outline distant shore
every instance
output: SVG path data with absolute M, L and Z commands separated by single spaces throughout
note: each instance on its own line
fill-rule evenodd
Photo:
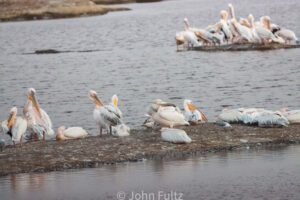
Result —
M 292 125 L 282 128 L 266 128 L 252 127 L 240 125 L 233 125 L 233 129 L 225 129 L 212 123 L 206 123 L 196 126 L 182 127 L 191 138 L 193 142 L 189 144 L 174 144 L 162 141 L 160 132 L 147 129 L 132 130 L 130 137 L 121 138 L 117 138 L 106 136 L 101 137 L 97 136 L 93 136 L 83 139 L 64 141 L 50 141 L 42 142 L 42 141 L 26 143 L 21 147 L 8 147 L 2 152 L 0 152 L 0 176 L 19 173 L 45 172 L 72 169 L 99 167 L 103 165 L 125 162 L 133 162 L 145 159 L 154 160 L 169 159 L 173 159 L 201 154 L 209 152 L 230 151 L 239 148 L 258 148 L 256 147 L 275 145 L 300 144 L 300 125 Z
M 0 0 L 0 22 L 11 21 L 39 20 L 44 19 L 48 19 L 69 18 L 76 17 L 98 15 L 102 15 L 114 11 L 123 11 L 130 10 L 129 8 L 123 7 L 109 6 L 112 4 L 136 3 L 149 2 L 156 2 L 161 0 Z

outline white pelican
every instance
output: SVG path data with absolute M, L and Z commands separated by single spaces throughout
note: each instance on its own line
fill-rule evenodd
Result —
M 219 114 L 217 118 L 219 119 L 217 121 L 221 120 L 222 121 L 230 123 L 241 123 L 243 122 L 242 117 L 243 115 L 241 110 L 239 109 L 226 109 L 226 108 L 222 110 L 221 114 Z
M 62 126 L 58 128 L 56 136 L 56 140 L 61 140 L 76 139 L 83 138 L 87 136 L 89 134 L 81 127 L 70 127 L 66 129 L 64 126 Z
M 121 110 L 119 109 L 118 104 L 119 100 L 117 95 L 115 94 L 114 94 L 111 99 L 111 104 L 115 109 L 116 113 L 118 113 L 118 115 L 122 118 L 123 117 L 122 114 Z
M 187 121 L 191 124 L 197 124 L 201 122 L 207 122 L 207 119 L 205 115 L 200 111 L 197 108 L 192 102 L 191 100 L 186 99 L 183 104 L 184 108 L 184 114 Z
M 92 90 L 90 90 L 89 95 L 90 99 L 94 102 L 96 107 L 95 108 L 93 112 L 94 119 L 99 127 L 100 131 L 100 136 L 102 136 L 102 129 L 106 129 L 111 135 L 112 133 L 112 126 L 115 126 L 122 123 L 121 118 L 121 117 L 116 110 L 114 106 L 110 105 L 104 105 L 104 104 L 98 97 L 96 92 Z
M 54 132 L 52 128 L 52 123 L 50 118 L 46 112 L 41 108 L 36 98 L 36 92 L 34 88 L 29 88 L 27 93 L 28 99 L 26 105 L 24 106 L 23 113 L 27 121 L 29 130 L 31 131 L 33 137 L 40 139 L 42 138 L 43 140 L 54 137 Z
M 286 117 L 291 124 L 298 123 L 300 123 L 300 110 L 289 110 L 286 108 L 282 109 L 281 108 L 281 113 Z
M 119 124 L 119 125 L 112 127 L 112 135 L 116 137 L 122 137 L 129 136 L 130 134 L 130 129 L 127 125 L 123 124 Z
M 18 117 L 17 114 L 17 109 L 18 108 L 14 107 L 12 108 L 11 108 L 9 117 L 7 120 L 3 121 L 1 125 L 2 127 L 3 133 L 8 134 L 11 138 L 13 142 L 14 146 L 17 142 L 18 143 L 22 144 L 23 136 L 27 129 L 27 121 L 22 117 Z
M 274 33 L 275 35 L 276 36 L 277 36 L 285 40 L 285 42 L 290 44 L 291 43 L 298 43 L 298 39 L 293 31 L 292 31 L 288 29 L 283 29 L 279 28 L 281 29 L 279 30 Z
M 266 110 L 261 112 L 260 112 L 256 115 L 255 119 L 258 123 L 258 126 L 262 127 L 266 127 L 283 126 L 288 126 L 289 122 L 287 118 L 283 116 L 281 112 L 275 111 L 277 112 L 271 111 Z
M 190 137 L 188 136 L 184 130 L 169 128 L 162 128 L 161 131 L 161 136 L 164 141 L 175 143 L 191 143 L 192 141 Z
M 256 24 L 256 32 L 258 36 L 263 42 L 265 44 L 273 42 L 280 43 L 284 43 L 284 40 L 282 38 L 278 37 L 275 36 L 271 31 L 271 25 L 270 18 L 267 16 L 263 16 L 262 18 L 261 16 L 260 22 L 257 26 Z
M 178 111 L 180 112 L 180 110 L 175 104 L 166 102 L 160 99 L 155 99 L 157 100 L 154 100 L 147 110 L 147 115 L 151 116 L 158 111 L 159 107 L 173 107 Z
M 251 14 L 249 14 L 248 19 L 250 26 L 251 32 L 252 30 L 253 39 L 255 43 L 262 43 L 262 39 L 258 36 L 256 29 L 256 26 L 254 20 L 254 16 Z
M 229 26 L 228 25 L 228 12 L 224 10 L 222 10 L 221 12 L 220 10 L 220 15 L 221 17 L 220 22 L 222 29 L 223 33 L 224 31 L 226 41 L 231 42 L 233 37 L 233 35 L 231 31 Z
M 177 48 L 177 50 L 179 45 L 183 45 L 185 44 L 188 46 L 186 47 L 193 46 L 191 47 L 196 47 L 201 45 L 198 41 L 197 37 L 196 37 L 195 33 L 194 33 L 190 31 L 183 31 L 176 33 L 175 37 Z
M 162 126 L 172 128 L 176 126 L 189 125 L 189 124 L 185 119 L 184 115 L 182 114 L 180 110 L 179 111 L 174 107 L 168 106 L 170 107 L 164 107 L 160 106 L 157 112 L 152 114 L 152 117 L 154 121 Z

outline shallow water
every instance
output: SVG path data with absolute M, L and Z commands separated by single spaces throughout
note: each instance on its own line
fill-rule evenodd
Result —
M 49 113 L 55 128 L 61 125 L 70 126 L 82 126 L 94 134 L 96 127 L 92 117 L 92 111 L 94 106 L 87 96 L 89 89 L 95 89 L 105 101 L 109 101 L 114 92 L 120 96 L 120 107 L 124 114 L 126 122 L 131 126 L 139 126 L 143 122 L 145 109 L 153 99 L 159 98 L 176 103 L 181 106 L 184 98 L 192 99 L 208 116 L 211 121 L 226 106 L 238 107 L 243 106 L 251 106 L 264 107 L 270 109 L 278 109 L 282 107 L 299 108 L 300 88 L 299 49 L 267 51 L 235 52 L 177 52 L 174 40 L 175 32 L 183 29 L 183 18 L 188 16 L 192 25 L 202 27 L 213 23 L 218 20 L 220 10 L 226 8 L 228 1 L 214 0 L 210 1 L 198 0 L 186 0 L 182 1 L 169 1 L 147 4 L 126 4 L 132 11 L 110 13 L 102 16 L 69 19 L 0 23 L 0 119 L 5 119 L 11 106 L 16 105 L 21 109 L 24 105 L 26 100 L 26 88 L 31 87 L 36 88 L 39 101 L 42 107 Z M 237 16 L 245 16 L 252 12 L 254 16 L 270 15 L 275 22 L 292 29 L 300 35 L 299 13 L 300 4 L 298 0 L 283 1 L 279 0 L 270 0 L 262 1 L 258 0 L 240 1 L 235 0 L 231 1 L 236 7 Z M 97 50 L 94 52 L 77 52 L 39 55 L 27 54 L 42 49 L 55 49 L 61 51 L 74 51 Z
M 22 199 L 26 200 L 47 199 L 117 199 L 117 195 L 123 192 L 126 194 L 126 199 L 131 198 L 133 191 L 135 195 L 135 199 L 139 199 L 138 195 L 143 193 L 147 195 L 149 200 L 154 194 L 155 200 L 159 199 L 157 196 L 173 192 L 173 198 L 175 192 L 184 194 L 182 199 L 194 200 L 209 199 L 270 199 L 277 200 L 281 199 L 298 200 L 300 195 L 300 146 L 290 146 L 273 149 L 252 149 L 239 151 L 235 152 L 208 154 L 197 157 L 172 161 L 146 161 L 135 163 L 121 164 L 92 169 L 88 169 L 63 172 L 55 172 L 39 174 L 22 174 L 4 177 L 0 177 L 0 187 L 1 199 Z M 143 200 L 147 199 L 144 195 Z

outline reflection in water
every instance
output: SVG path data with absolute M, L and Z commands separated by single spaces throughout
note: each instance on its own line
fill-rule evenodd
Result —
M 65 172 L 55 172 L 40 174 L 22 174 L 4 177 L 0 178 L 0 190 L 2 199 L 84 199 L 116 199 L 117 192 L 122 191 L 129 195 L 132 192 L 138 193 L 143 191 L 156 194 L 160 191 L 168 192 L 172 191 L 183 192 L 185 199 L 289 199 L 297 199 L 300 194 L 300 161 L 299 157 L 300 151 L 300 146 L 289 146 L 275 149 L 246 150 L 231 152 L 200 155 L 194 158 L 180 159 L 172 161 L 148 161 L 133 163 L 121 164 L 92 169 L 72 170 Z

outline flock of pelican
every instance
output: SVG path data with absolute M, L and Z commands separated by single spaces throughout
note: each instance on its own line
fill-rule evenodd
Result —
M 58 128 L 56 133 L 53 131 L 52 122 L 46 111 L 41 108 L 36 96 L 36 90 L 30 87 L 27 92 L 27 101 L 24 107 L 22 116 L 18 116 L 18 111 L 16 107 L 11 108 L 8 118 L 2 122 L 1 126 L 4 133 L 10 136 L 14 145 L 19 142 L 21 145 L 23 140 L 42 140 L 51 139 L 62 140 L 83 138 L 89 135 L 82 127 L 72 127 L 66 128 L 62 126 Z M 174 127 L 194 125 L 207 122 L 208 120 L 204 113 L 199 110 L 191 100 L 184 100 L 183 105 L 184 111 L 182 112 L 180 108 L 174 104 L 157 99 L 149 107 L 146 114 L 147 118 L 143 124 L 145 127 L 154 129 L 159 128 L 161 131 L 161 136 L 163 140 L 175 143 L 189 143 L 192 141 L 184 130 L 177 129 Z M 242 123 L 248 125 L 257 125 L 262 127 L 287 126 L 291 123 L 300 123 L 300 110 L 294 110 L 290 111 L 286 108 L 279 111 L 273 111 L 260 108 L 241 108 L 237 109 L 224 109 L 217 119 L 216 124 L 226 127 L 231 127 L 230 123 Z M 130 133 L 130 129 L 123 121 L 123 116 L 121 111 L 118 106 L 118 99 L 117 95 L 113 95 L 109 104 L 106 104 L 100 99 L 95 91 L 91 90 L 88 96 L 95 105 L 93 116 L 96 123 L 99 128 L 99 133 L 101 137 L 104 129 L 110 135 L 119 137 L 128 136 Z M 1 139 L 1 146 L 3 142 Z
M 272 22 L 270 16 L 262 16 L 259 21 L 255 21 L 254 15 L 249 14 L 247 18 L 240 18 L 240 20 L 236 19 L 234 8 L 232 4 L 228 4 L 228 11 L 224 10 L 220 11 L 220 20 L 215 24 L 202 29 L 200 28 L 191 27 L 189 22 L 187 18 L 184 18 L 184 31 L 178 32 L 175 37 L 177 46 L 180 45 L 195 46 L 203 46 L 208 45 L 212 46 L 216 45 L 237 44 L 243 44 L 247 43 L 260 44 L 276 43 L 285 44 L 298 44 L 299 42 L 294 32 L 290 30 L 273 23 Z

